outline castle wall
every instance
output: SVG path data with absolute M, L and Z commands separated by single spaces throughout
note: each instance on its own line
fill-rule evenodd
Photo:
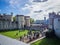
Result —
M 16 15 L 15 17 L 15 21 L 13 20 L 12 15 L 0 15 L 0 30 L 7 30 L 11 29 L 9 30 L 16 29 L 24 29 L 24 25 L 27 25 L 25 26 L 30 27 L 30 17 L 28 16 L 20 15 Z

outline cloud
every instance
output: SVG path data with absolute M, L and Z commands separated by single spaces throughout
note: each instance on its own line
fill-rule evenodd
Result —
M 10 0 L 9 2 L 11 7 L 14 8 L 19 8 L 20 6 L 20 0 Z
M 25 9 L 23 10 L 27 9 L 31 11 L 30 12 L 29 14 L 26 14 L 34 18 L 35 19 L 44 19 L 44 15 L 45 16 L 48 18 L 49 17 L 48 14 L 50 12 L 54 12 L 52 11 L 57 12 L 59 12 L 60 10 L 60 0 L 47 0 L 49 1 L 45 0 L 44 1 L 46 2 L 40 2 L 42 3 L 38 2 L 40 3 L 37 2 L 41 0 L 35 0 L 37 1 L 33 0 L 29 0 L 29 4 L 30 2 L 31 4 L 32 5 L 26 4 L 26 6 L 21 9 Z M 34 1 L 35 1 L 35 2 L 34 3 Z M 41 10 L 42 10 L 42 11 L 41 12 Z
M 39 13 L 43 11 L 41 10 L 37 11 L 34 11 L 34 13 Z
M 30 16 L 36 20 L 37 19 L 42 19 L 40 20 L 44 19 L 44 17 L 45 15 L 48 19 L 48 13 L 50 12 L 54 12 L 52 11 L 57 12 L 59 12 L 60 10 L 60 0 L 23 0 L 25 1 L 21 0 L 9 0 L 9 4 L 11 5 L 9 5 L 11 9 L 12 10 L 16 12 L 20 12 L 19 13 L 23 14 L 23 13 Z M 9 8 L 9 7 L 8 6 L 8 8 Z M 16 11 L 16 10 L 17 10 L 18 11 Z M 28 13 L 27 14 L 27 12 L 28 12 Z
M 49 0 L 47 0 L 33 0 L 33 2 L 45 2 Z
M 8 9 L 11 13 L 11 11 L 15 13 L 16 14 L 25 14 L 26 13 L 26 14 L 28 13 L 24 11 L 26 10 L 22 9 L 22 7 L 24 7 L 27 2 L 28 4 L 28 1 L 26 0 L 9 0 L 8 3 L 9 1 L 9 6 L 5 9 Z

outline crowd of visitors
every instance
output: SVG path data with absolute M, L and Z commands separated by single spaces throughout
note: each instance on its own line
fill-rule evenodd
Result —
M 39 38 L 45 35 L 40 31 L 30 31 L 26 34 L 28 35 L 24 34 L 24 36 L 20 36 L 20 41 L 26 42 L 27 43 Z

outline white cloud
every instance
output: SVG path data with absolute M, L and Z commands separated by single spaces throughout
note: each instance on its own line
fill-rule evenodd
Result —
M 20 0 L 10 0 L 9 2 L 11 7 L 15 8 L 19 8 L 20 6 Z
M 29 1 L 30 2 L 25 4 L 25 7 L 22 8 L 23 11 L 27 10 L 25 11 L 29 10 L 30 12 L 30 13 L 26 15 L 28 15 L 35 19 L 43 19 L 45 15 L 48 19 L 48 13 L 53 11 L 57 12 L 60 11 L 60 0 L 50 0 L 43 2 L 36 2 L 38 1 L 32 2 L 35 0 L 29 0 Z M 10 0 L 9 2 L 11 7 L 16 8 L 14 9 L 20 10 L 21 8 L 20 9 L 20 4 L 21 0 Z M 37 13 L 33 12 L 36 11 L 39 13 Z M 42 10 L 43 11 L 39 12 L 38 11 Z M 27 1 L 28 1 L 28 0 L 27 0 Z
M 34 18 L 35 19 L 43 19 L 43 18 L 45 15 L 48 19 L 48 13 L 51 12 L 55 11 L 56 12 L 60 11 L 60 0 L 49 0 L 45 2 L 39 2 L 41 3 L 33 2 L 33 0 L 29 0 L 29 3 L 31 3 L 31 5 L 26 4 L 26 6 L 22 8 L 23 10 L 28 9 L 30 10 L 30 13 L 28 14 L 26 14 Z M 42 10 L 42 12 L 38 13 L 34 13 L 34 11 L 40 11 L 38 10 Z
M 22 8 L 22 10 L 26 10 L 27 9 L 31 10 L 32 9 L 30 5 L 29 4 L 25 4 L 25 7 Z

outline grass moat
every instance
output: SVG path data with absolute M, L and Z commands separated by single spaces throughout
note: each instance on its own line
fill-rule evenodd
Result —
M 0 34 L 13 38 L 17 39 L 18 38 L 24 35 L 24 34 L 27 35 L 28 31 L 29 30 L 24 30 L 18 31 L 20 30 L 16 30 L 14 31 L 10 31 L 0 32 Z
M 40 31 L 36 31 L 24 30 L 18 30 L 14 31 L 10 31 L 0 32 L 0 34 L 7 36 L 11 38 L 18 39 L 16 40 L 22 41 L 28 43 L 39 38 L 41 35 L 40 36 Z
M 22 41 L 28 43 L 26 42 L 32 41 L 37 39 L 41 37 L 41 35 L 39 34 L 42 34 L 38 31 L 31 31 L 31 32 L 28 30 L 20 30 L 22 31 L 17 30 L 15 31 L 10 31 L 0 32 L 0 34 L 7 36 L 11 38 L 18 39 L 16 40 Z M 32 43 L 31 45 L 60 45 L 60 39 L 53 37 L 55 38 L 45 38 Z M 38 37 L 37 38 L 37 36 L 38 36 Z M 40 37 L 39 37 L 39 36 L 40 36 Z

